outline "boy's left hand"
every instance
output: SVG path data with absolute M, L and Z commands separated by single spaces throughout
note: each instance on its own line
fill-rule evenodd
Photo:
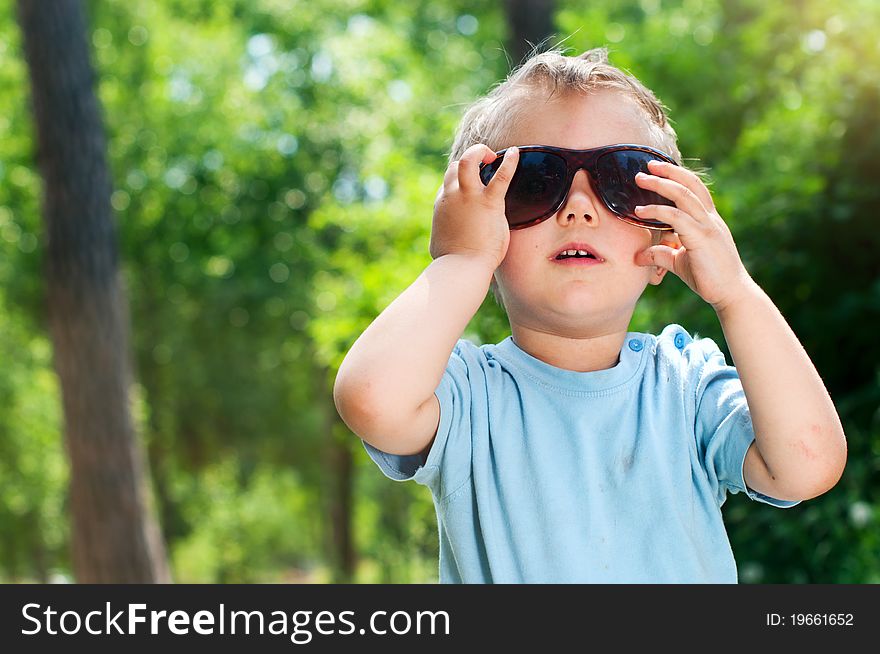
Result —
M 654 245 L 637 254 L 635 262 L 642 266 L 660 266 L 674 273 L 718 312 L 727 306 L 753 282 L 741 260 L 729 228 L 716 210 L 709 191 L 698 176 L 685 168 L 652 159 L 649 163 L 649 175 L 638 174 L 635 181 L 640 187 L 653 191 L 675 202 L 676 207 L 660 205 L 647 205 L 636 212 L 638 216 L 660 220 L 672 226 L 682 246 L 678 249 L 664 245 Z

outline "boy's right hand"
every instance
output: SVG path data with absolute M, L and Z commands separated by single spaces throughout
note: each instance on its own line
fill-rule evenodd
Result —
M 510 229 L 505 214 L 505 196 L 519 160 L 518 148 L 508 148 L 501 165 L 486 187 L 479 178 L 479 166 L 480 162 L 491 163 L 498 156 L 484 144 L 474 144 L 466 150 L 459 161 L 452 162 L 448 167 L 435 201 L 429 254 L 435 259 L 448 254 L 460 254 L 484 258 L 493 271 L 498 267 L 506 255 L 510 236 Z

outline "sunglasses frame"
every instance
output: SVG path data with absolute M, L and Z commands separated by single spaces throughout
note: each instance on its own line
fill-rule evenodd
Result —
M 614 144 L 584 150 L 538 145 L 517 146 L 520 154 L 531 152 L 543 152 L 557 155 L 565 162 L 566 168 L 565 192 L 556 206 L 542 215 L 527 222 L 513 226 L 509 229 L 523 229 L 542 222 L 555 214 L 568 198 L 575 173 L 582 168 L 587 171 L 590 185 L 605 207 L 619 219 L 635 226 L 662 231 L 671 231 L 673 227 L 663 222 L 639 218 L 621 213 L 610 207 L 597 185 L 596 178 L 596 165 L 600 157 L 615 151 L 638 151 L 647 153 L 674 165 L 678 165 L 671 157 L 653 147 L 636 144 Z M 480 163 L 480 176 L 485 186 L 490 180 L 483 180 L 482 170 L 487 166 L 499 165 L 508 148 L 496 152 L 497 158 L 490 163 Z

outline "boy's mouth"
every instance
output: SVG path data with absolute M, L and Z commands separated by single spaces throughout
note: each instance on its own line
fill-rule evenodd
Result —
M 604 262 L 604 258 L 590 245 L 582 242 L 570 242 L 562 246 L 550 257 L 551 261 L 570 264 L 593 265 Z

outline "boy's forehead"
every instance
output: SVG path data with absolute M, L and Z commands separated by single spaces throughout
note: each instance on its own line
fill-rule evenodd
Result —
M 588 94 L 567 93 L 548 100 L 540 95 L 531 96 L 523 102 L 515 127 L 509 135 L 509 145 L 521 145 L 536 144 L 582 149 L 617 143 L 637 143 L 651 145 L 654 140 L 650 120 L 646 112 L 635 99 L 618 91 L 605 90 Z

